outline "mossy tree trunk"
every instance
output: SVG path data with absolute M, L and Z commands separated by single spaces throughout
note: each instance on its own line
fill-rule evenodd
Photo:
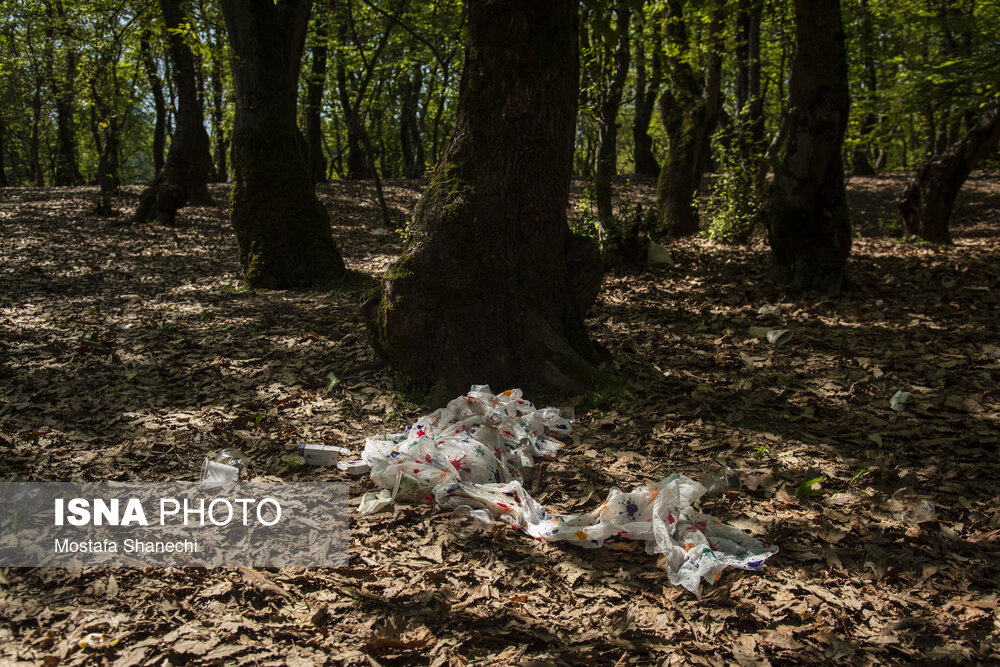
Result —
M 699 220 L 695 197 L 699 190 L 709 153 L 710 140 L 717 124 L 720 107 L 721 73 L 721 13 L 718 2 L 712 4 L 708 39 L 711 45 L 704 80 L 700 81 L 685 57 L 689 47 L 683 13 L 683 1 L 671 0 L 667 3 L 666 31 L 670 52 L 668 59 L 670 74 L 669 84 L 659 101 L 660 114 L 668 140 L 668 148 L 660 171 L 657 192 L 657 223 L 659 234 L 677 237 L 698 233 Z
M 565 211 L 570 183 L 577 98 L 577 0 L 473 0 L 468 4 L 469 26 L 466 61 L 452 137 L 408 228 L 409 240 L 403 253 L 365 303 L 364 313 L 372 346 L 388 363 L 423 386 L 436 385 L 439 396 L 455 395 L 474 383 L 489 383 L 498 388 L 518 386 L 536 396 L 579 393 L 601 377 L 592 365 L 602 359 L 602 350 L 590 341 L 581 315 L 587 306 L 573 292 L 565 254 L 570 243 Z
M 184 15 L 180 0 L 159 0 L 166 28 L 174 84 L 177 95 L 177 108 L 175 116 L 175 129 L 163 168 L 153 182 L 141 195 L 134 220 L 139 223 L 155 220 L 162 225 L 175 226 L 177 211 L 188 203 L 211 204 L 212 200 L 207 187 L 213 165 L 209 147 L 209 138 L 204 127 L 202 110 L 198 96 L 194 57 L 182 34 Z
M 952 145 L 940 155 L 931 157 L 923 164 L 897 204 L 902 215 L 907 236 L 916 236 L 933 243 L 950 244 L 949 221 L 957 195 L 972 169 L 991 152 L 1000 140 L 1000 97 L 996 97 L 987 107 L 977 123 L 958 141 Z
M 765 215 L 771 249 L 770 279 L 797 289 L 839 293 L 845 285 L 844 267 L 851 248 L 851 229 L 845 190 L 841 151 L 848 118 L 849 100 L 845 46 L 839 0 L 795 0 L 796 48 L 789 85 L 787 137 L 777 166 Z
M 317 197 L 296 123 L 297 83 L 312 0 L 220 0 L 231 44 L 235 90 L 235 118 L 232 140 L 233 189 L 231 203 L 231 219 L 238 241 L 245 280 L 252 286 L 267 288 L 323 288 L 341 281 L 346 270 L 333 239 L 329 216 Z

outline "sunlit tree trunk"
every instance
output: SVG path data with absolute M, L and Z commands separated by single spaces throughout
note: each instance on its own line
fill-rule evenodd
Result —
M 212 167 L 208 136 L 205 130 L 202 109 L 199 103 L 194 58 L 183 34 L 179 33 L 184 16 L 180 0 L 159 0 L 166 27 L 174 83 L 178 100 L 175 117 L 175 126 L 169 150 L 162 170 L 157 178 L 142 194 L 134 218 L 137 223 L 153 220 L 165 225 L 175 225 L 177 211 L 188 203 L 209 204 L 213 202 L 207 187 Z
M 297 83 L 312 0 L 220 0 L 231 44 L 236 103 L 232 145 L 233 191 L 231 201 L 231 219 L 238 241 L 245 280 L 252 286 L 267 288 L 324 288 L 342 280 L 346 269 L 333 240 L 329 216 L 317 197 L 296 124 Z
M 630 49 L 629 30 L 631 19 L 631 12 L 627 0 L 619 0 L 615 3 L 616 29 L 617 43 L 611 44 L 609 38 L 605 38 L 605 62 L 614 62 L 614 67 L 607 88 L 598 94 L 597 120 L 598 124 L 598 144 L 597 161 L 594 182 L 598 221 L 603 236 L 607 232 L 606 228 L 612 217 L 612 179 L 617 173 L 617 119 L 621 105 L 625 82 L 629 70 L 630 60 Z
M 787 137 L 777 167 L 766 214 L 771 253 L 770 279 L 793 288 L 831 293 L 839 293 L 845 285 L 844 267 L 851 248 L 851 230 L 845 190 L 841 152 L 849 111 L 849 96 L 845 47 L 839 0 L 795 0 L 796 48 L 789 85 Z
M 408 245 L 363 307 L 371 344 L 386 361 L 421 385 L 436 385 L 439 396 L 455 395 L 473 383 L 489 383 L 496 387 L 520 387 L 536 396 L 584 392 L 597 375 L 593 365 L 602 353 L 589 339 L 581 316 L 586 306 L 572 291 L 566 256 L 569 233 L 565 214 L 571 171 L 577 101 L 577 0 L 473 0 L 468 4 L 469 22 L 468 46 L 455 126 L 441 162 L 414 213 Z
M 670 0 L 667 4 L 667 40 L 671 54 L 668 60 L 670 72 L 669 84 L 659 100 L 660 113 L 668 140 L 667 152 L 660 170 L 657 193 L 658 225 L 660 234 L 679 237 L 696 233 L 700 224 L 695 199 L 707 161 L 711 136 L 718 122 L 721 84 L 721 46 L 718 42 L 721 31 L 721 18 L 718 4 L 713 4 L 708 39 L 710 43 L 708 61 L 703 82 L 699 81 L 693 69 L 684 57 L 689 47 L 687 31 L 682 11 L 683 3 L 679 0 Z

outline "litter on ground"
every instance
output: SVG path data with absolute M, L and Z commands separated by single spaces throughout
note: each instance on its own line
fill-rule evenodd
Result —
M 755 570 L 779 550 L 692 507 L 707 490 L 702 483 L 676 473 L 627 493 L 612 487 L 605 501 L 591 511 L 578 514 L 554 514 L 535 501 L 524 488 L 536 458 L 553 458 L 563 443 L 554 436 L 569 435 L 573 427 L 556 407 L 536 409 L 517 388 L 494 395 L 487 385 L 476 385 L 467 393 L 407 428 L 406 433 L 368 438 L 358 466 L 370 466 L 370 477 L 380 490 L 365 494 L 358 511 L 364 514 L 379 511 L 393 502 L 426 502 L 453 509 L 463 505 L 482 509 L 535 538 L 550 541 L 566 541 L 587 548 L 600 548 L 606 538 L 617 536 L 645 541 L 647 553 L 664 554 L 669 581 L 700 595 L 700 580 L 714 584 L 726 567 Z

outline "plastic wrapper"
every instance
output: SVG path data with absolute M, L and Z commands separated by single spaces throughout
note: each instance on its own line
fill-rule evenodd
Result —
M 393 501 L 434 503 L 447 508 L 465 506 L 486 510 L 492 518 L 503 520 L 539 540 L 571 542 L 586 548 L 599 548 L 609 536 L 643 540 L 649 553 L 663 553 L 670 582 L 699 594 L 700 581 L 715 582 L 726 567 L 756 569 L 778 550 L 692 507 L 707 490 L 702 483 L 677 474 L 627 492 L 612 487 L 605 501 L 592 511 L 578 514 L 553 514 L 534 500 L 521 484 L 536 459 L 554 457 L 562 444 L 556 437 L 571 433 L 571 423 L 555 408 L 536 409 L 517 388 L 494 395 L 488 386 L 476 385 L 469 392 L 409 427 L 405 433 L 368 438 L 359 464 L 371 467 L 370 477 L 382 491 L 366 494 L 359 511 L 364 514 L 382 509 Z

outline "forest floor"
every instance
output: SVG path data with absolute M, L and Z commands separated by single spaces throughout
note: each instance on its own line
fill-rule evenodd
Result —
M 592 335 L 612 351 L 616 374 L 631 388 L 628 394 L 581 397 L 573 434 L 544 471 L 538 500 L 559 511 L 591 510 L 613 485 L 626 490 L 676 472 L 694 477 L 721 460 L 740 473 L 743 488 L 705 502 L 705 510 L 781 548 L 758 572 L 728 571 L 701 598 L 669 585 L 664 569 L 635 542 L 612 540 L 597 550 L 534 541 L 508 530 L 461 539 L 450 533 L 446 514 L 430 506 L 405 506 L 351 519 L 350 567 L 317 569 L 0 569 L 0 664 L 487 664 L 491 665 L 1000 663 L 1000 430 L 1000 186 L 995 178 L 976 174 L 963 191 L 953 221 L 954 247 L 940 249 L 901 240 L 893 204 L 907 177 L 897 174 L 849 182 L 856 235 L 849 268 L 857 289 L 836 299 L 791 293 L 762 280 L 769 255 L 762 239 L 741 248 L 690 238 L 670 246 L 676 265 L 609 274 L 588 323 Z M 379 223 L 370 184 L 321 185 L 347 265 L 361 276 L 332 294 L 245 290 L 239 285 L 237 247 L 227 222 L 225 185 L 213 188 L 219 206 L 185 209 L 182 227 L 130 226 L 92 215 L 95 189 L 0 189 L 0 477 L 37 481 L 197 481 L 204 455 L 224 447 L 238 447 L 251 457 L 247 477 L 302 481 L 344 481 L 339 470 L 293 465 L 293 447 L 302 442 L 337 444 L 359 454 L 367 435 L 399 431 L 430 410 L 388 370 L 364 370 L 371 357 L 357 312 L 360 299 L 401 250 L 398 234 L 372 235 Z M 910 486 L 936 506 L 936 521 L 902 524 L 887 507 L 889 493 Z M 399 223 L 404 222 L 424 183 L 390 180 L 385 191 Z M 749 334 L 755 326 L 791 328 L 794 337 L 779 348 Z M 651 202 L 652 182 L 619 183 L 621 201 Z M 95 631 L 117 642 L 105 649 L 79 647 L 81 637 Z M 372 482 L 351 477 L 352 508 Z M 898 390 L 913 392 L 903 412 L 889 408 Z M 129 186 L 119 204 L 133 209 L 140 189 Z M 778 314 L 758 315 L 764 303 L 781 306 Z M 331 371 L 341 381 L 327 392 Z

